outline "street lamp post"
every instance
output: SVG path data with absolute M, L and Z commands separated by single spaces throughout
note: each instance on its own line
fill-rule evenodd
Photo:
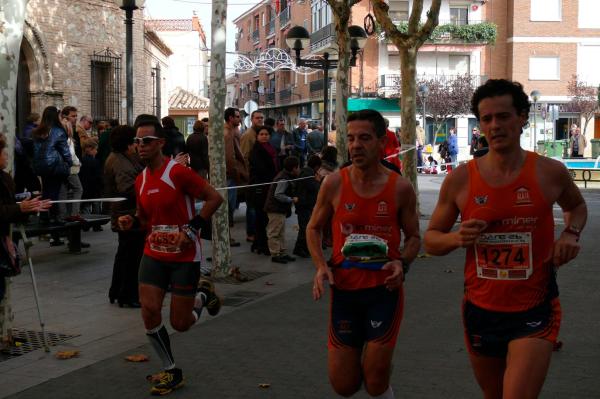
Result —
M 533 99 L 534 105 L 534 124 L 533 122 L 534 130 L 534 151 L 537 152 L 537 130 L 536 126 L 537 112 L 537 103 L 541 95 L 541 93 L 537 90 L 533 90 L 530 94 L 531 98 Z
M 338 61 L 329 59 L 329 53 L 325 52 L 322 59 L 302 59 L 300 55 L 301 50 L 309 47 L 310 41 L 310 36 L 307 30 L 301 26 L 294 26 L 288 32 L 286 36 L 286 43 L 295 53 L 297 67 L 307 67 L 315 69 L 320 69 L 324 71 L 323 84 L 323 94 L 324 110 L 323 114 L 324 140 L 326 146 L 328 142 L 329 120 L 328 108 L 329 94 L 329 75 L 328 70 L 337 68 Z M 354 25 L 347 28 L 350 36 L 350 47 L 352 56 L 350 60 L 350 66 L 355 66 L 357 52 L 366 45 L 367 35 L 362 27 Z
M 136 0 L 118 0 L 117 3 L 121 9 L 125 11 L 126 16 L 125 20 L 126 30 L 126 84 L 127 124 L 131 126 L 133 125 L 133 56 L 132 58 L 133 50 L 133 11 L 137 9 Z
M 427 85 L 423 83 L 418 88 L 418 93 L 421 98 L 422 106 L 423 128 L 424 131 L 427 139 L 427 135 L 426 114 L 426 101 L 429 93 L 429 89 Z

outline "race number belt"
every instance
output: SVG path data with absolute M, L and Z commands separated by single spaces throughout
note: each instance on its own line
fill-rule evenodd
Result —
M 180 231 L 178 225 L 156 225 L 152 227 L 152 232 L 149 237 L 149 241 L 150 249 L 156 252 L 165 253 L 180 253 L 181 249 L 174 244 Z
M 352 234 L 347 237 L 341 250 L 342 254 L 345 258 L 339 266 L 342 268 L 359 268 L 373 270 L 379 270 L 389 261 L 388 256 L 388 248 L 387 241 L 377 236 L 366 234 Z
M 530 232 L 509 232 L 507 233 L 484 233 L 480 235 L 477 242 L 474 247 L 475 251 L 475 258 L 477 270 L 477 276 L 481 278 L 499 280 L 524 280 L 529 278 L 533 272 L 532 249 L 532 240 Z

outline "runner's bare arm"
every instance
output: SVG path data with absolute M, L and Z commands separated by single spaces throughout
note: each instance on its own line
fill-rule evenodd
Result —
M 424 237 L 424 246 L 427 253 L 439 256 L 444 255 L 458 248 L 467 246 L 473 243 L 477 236 L 479 228 L 476 221 L 464 221 L 456 232 L 451 230 L 460 212 L 459 205 L 459 198 L 460 190 L 466 190 L 468 182 L 468 169 L 464 166 L 460 166 L 447 176 L 444 181 L 441 188 L 437 205 L 433 213 L 428 227 Z
M 323 280 L 327 279 L 330 284 L 334 284 L 333 275 L 327 264 L 322 247 L 322 234 L 326 224 L 330 221 L 334 211 L 333 201 L 341 183 L 339 172 L 328 176 L 323 182 L 320 188 L 315 206 L 313 210 L 312 215 L 306 230 L 306 237 L 307 245 L 313 261 L 317 270 L 316 271 L 313 283 L 313 297 L 316 301 L 321 297 L 324 292 Z
M 419 220 L 418 211 L 416 205 L 416 195 L 414 189 L 411 184 L 403 179 L 400 179 L 399 197 L 404 199 L 404 200 L 399 213 L 399 223 L 405 236 L 403 249 L 402 250 L 402 258 L 408 263 L 412 263 L 419 251 L 421 244 L 421 240 L 419 228 Z

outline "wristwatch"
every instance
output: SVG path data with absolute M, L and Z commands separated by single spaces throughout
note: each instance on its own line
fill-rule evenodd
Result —
M 581 234 L 581 229 L 577 227 L 579 226 L 573 225 L 568 225 L 563 231 L 564 233 L 568 233 L 573 235 L 576 236 L 577 240 L 578 242 Z

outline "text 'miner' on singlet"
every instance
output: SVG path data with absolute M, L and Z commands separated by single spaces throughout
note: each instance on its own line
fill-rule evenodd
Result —
M 461 213 L 462 220 L 477 219 L 486 221 L 488 225 L 479 238 L 477 244 L 467 249 L 465 269 L 465 296 L 467 300 L 482 308 L 494 311 L 511 312 L 527 310 L 556 295 L 554 270 L 551 258 L 554 236 L 554 221 L 552 207 L 545 199 L 536 178 L 536 165 L 539 155 L 527 151 L 526 159 L 518 177 L 512 183 L 499 187 L 492 187 L 484 181 L 480 174 L 476 159 L 468 162 L 469 184 L 469 192 L 466 204 Z
M 207 182 L 191 170 L 166 157 L 161 167 L 155 172 L 146 167 L 136 180 L 135 187 L 137 196 L 138 212 L 148 222 L 148 233 L 154 233 L 151 240 L 147 239 L 145 245 L 144 254 L 160 261 L 173 262 L 201 262 L 201 250 L 199 237 L 195 237 L 193 244 L 183 250 L 175 247 L 172 243 L 182 226 L 188 223 L 195 215 L 195 198 L 198 198 L 206 187 Z
M 360 197 L 354 190 L 350 178 L 350 166 L 340 170 L 342 182 L 340 199 L 332 219 L 333 250 L 331 260 L 336 288 L 349 290 L 369 288 L 384 284 L 384 279 L 390 275 L 391 271 L 371 270 L 356 268 L 342 268 L 338 267 L 345 259 L 342 253 L 342 248 L 347 237 L 352 234 L 367 234 L 379 237 L 387 241 L 389 259 L 399 259 L 401 255 L 399 247 L 401 242 L 401 231 L 398 222 L 398 211 L 396 193 L 396 179 L 400 176 L 392 171 L 383 189 L 377 195 L 367 198 Z

